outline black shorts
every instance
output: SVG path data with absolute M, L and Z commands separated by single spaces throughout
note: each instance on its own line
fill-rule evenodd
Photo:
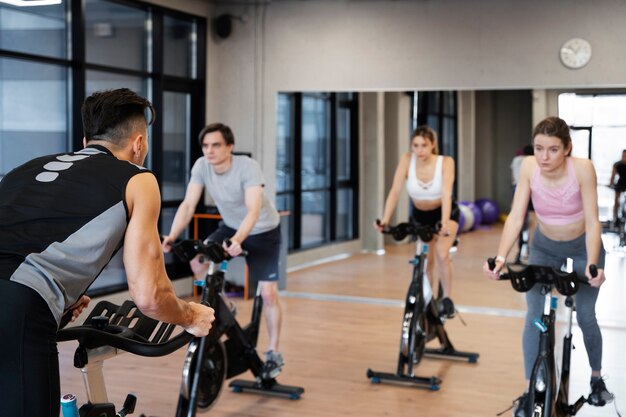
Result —
M 442 211 L 441 207 L 437 208 L 437 209 L 425 211 L 412 207 L 411 217 L 413 221 L 418 223 L 427 225 L 434 226 L 441 221 Z M 453 200 L 451 210 L 450 219 L 458 223 L 460 215 L 460 211 L 456 202 Z
M 281 241 L 281 235 L 280 224 L 274 229 L 254 235 L 249 235 L 242 244 L 242 249 L 248 251 L 246 258 L 246 263 L 249 270 L 249 276 L 253 279 L 259 281 L 278 281 L 279 262 Z M 215 241 L 220 243 L 236 234 L 236 230 L 229 227 L 220 222 L 217 230 L 210 234 L 207 240 Z
M 618 182 L 619 183 L 615 184 L 614 188 L 616 192 L 622 192 L 626 191 L 626 183 L 622 183 Z

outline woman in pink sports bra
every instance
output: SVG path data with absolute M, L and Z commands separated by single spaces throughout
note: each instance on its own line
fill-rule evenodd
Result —
M 458 208 L 452 200 L 452 190 L 454 182 L 454 161 L 451 157 L 438 155 L 437 135 L 434 130 L 426 126 L 419 126 L 412 134 L 411 151 L 405 153 L 401 158 L 396 169 L 391 189 L 388 194 L 380 224 L 373 226 L 380 232 L 390 221 L 405 183 L 408 192 L 413 204 L 412 219 L 422 224 L 434 225 L 440 221 L 442 226 L 440 233 L 429 244 L 427 268 L 427 274 L 432 287 L 433 281 L 433 266 L 436 260 L 443 294 L 439 305 L 442 315 L 452 318 L 455 314 L 454 304 L 450 298 L 452 277 L 452 271 L 449 251 L 454 242 L 458 228 L 459 213 Z
M 600 287 L 605 280 L 604 271 L 604 252 L 601 239 L 601 227 L 598 217 L 597 184 L 595 170 L 590 160 L 571 157 L 572 144 L 568 123 L 557 117 L 548 117 L 538 124 L 533 131 L 534 156 L 528 156 L 522 162 L 519 179 L 511 209 L 504 226 L 497 254 L 495 268 L 491 272 L 486 262 L 483 269 L 490 278 L 496 279 L 522 228 L 527 207 L 531 198 L 537 218 L 537 223 L 530 251 L 529 264 L 551 266 L 558 269 L 570 257 L 573 261 L 573 267 L 578 275 L 588 277 L 590 286 L 582 285 L 575 296 L 578 323 L 581 329 L 591 368 L 591 386 L 590 403 L 601 407 L 613 399 L 601 377 L 602 337 L 595 315 L 595 305 Z M 539 331 L 531 322 L 542 314 L 544 299 L 540 286 L 535 286 L 525 294 L 528 308 L 523 336 L 523 346 L 526 381 L 530 378 L 533 364 L 538 353 Z M 526 393 L 515 401 L 514 417 L 525 416 Z M 598 265 L 598 276 L 592 278 L 588 267 L 593 264 Z

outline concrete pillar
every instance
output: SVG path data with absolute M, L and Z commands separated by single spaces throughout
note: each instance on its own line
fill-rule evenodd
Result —
M 476 198 L 476 180 L 475 176 L 476 172 L 476 125 L 475 121 L 476 115 L 475 96 L 474 91 L 460 91 L 457 96 L 458 100 L 458 158 L 456 162 L 457 168 L 456 187 L 457 185 L 457 196 L 459 201 L 474 201 Z
M 363 241 L 363 250 L 374 252 L 383 250 L 383 236 L 372 227 L 372 223 L 381 216 L 385 195 L 385 182 L 384 111 L 384 93 L 380 92 L 361 93 L 360 100 L 361 104 L 360 108 L 361 142 L 360 150 L 362 163 L 360 167 L 361 186 L 360 195 L 360 202 L 361 234 Z

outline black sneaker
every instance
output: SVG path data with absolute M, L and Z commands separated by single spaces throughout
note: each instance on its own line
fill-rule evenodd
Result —
M 588 397 L 588 401 L 591 405 L 599 407 L 603 406 L 613 401 L 614 395 L 608 391 L 604 382 L 603 378 L 598 378 L 590 382 L 591 388 L 591 392 Z
M 450 298 L 446 297 L 445 297 L 439 301 L 439 310 L 440 316 L 446 318 L 450 318 L 450 319 L 454 317 L 456 312 L 454 304 Z
M 528 393 L 524 393 L 513 402 L 512 415 L 514 417 L 527 417 L 528 399 Z
M 277 377 L 280 373 L 284 364 L 283 356 L 279 353 L 271 350 L 264 353 L 266 358 L 265 363 L 261 371 L 261 377 L 264 379 L 273 379 Z

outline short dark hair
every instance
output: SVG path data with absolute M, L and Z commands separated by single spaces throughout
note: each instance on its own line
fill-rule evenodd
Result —
M 565 148 L 570 147 L 569 155 L 571 152 L 571 146 L 572 141 L 569 127 L 565 121 L 557 117 L 552 116 L 546 118 L 537 124 L 533 131 L 532 138 L 534 139 L 537 135 L 542 134 L 548 136 L 553 136 L 559 138 Z
M 129 138 L 136 129 L 139 122 L 150 125 L 154 122 L 155 114 L 154 108 L 149 101 L 127 88 L 99 91 L 84 99 L 81 109 L 84 137 L 88 140 L 103 140 L 118 145 L 123 145 L 125 140 Z M 149 116 L 145 110 L 149 109 Z
M 235 140 L 234 135 L 230 127 L 222 123 L 213 123 L 204 127 L 198 135 L 198 139 L 200 147 L 202 147 L 203 138 L 206 134 L 218 131 L 221 133 L 227 145 L 235 145 Z

